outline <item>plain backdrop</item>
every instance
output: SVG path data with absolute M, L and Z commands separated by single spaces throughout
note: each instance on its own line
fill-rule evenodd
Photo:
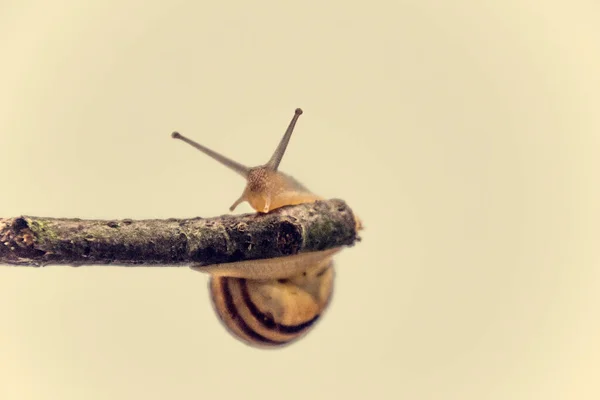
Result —
M 521 399 L 596 399 L 600 397 L 600 289 L 600 192 L 598 188 L 600 129 L 600 5 L 595 1 L 324 1 L 226 1 L 220 2 L 108 0 L 102 2 L 1 0 L 0 5 L 0 217 L 26 215 L 91 218 L 179 218 L 224 215 L 245 186 L 243 179 L 169 135 L 174 129 L 249 166 L 267 161 L 297 106 L 305 109 L 280 168 L 322 196 L 343 198 L 365 222 L 362 242 L 336 256 L 337 276 L 334 301 L 317 327 L 302 341 L 278 351 L 255 350 L 232 338 L 216 319 L 208 299 L 207 276 L 187 268 L 49 267 L 40 269 L 0 266 L 0 398 L 4 400 L 51 399 Z M 235 212 L 251 212 L 246 203 Z

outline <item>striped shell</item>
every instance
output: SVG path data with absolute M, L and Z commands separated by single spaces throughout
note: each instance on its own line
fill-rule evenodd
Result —
M 277 348 L 291 343 L 306 335 L 319 319 L 329 303 L 333 292 L 334 273 L 333 262 L 329 256 L 320 262 L 314 263 L 305 272 L 287 279 L 275 279 L 261 280 L 220 276 L 211 276 L 209 286 L 214 309 L 226 328 L 234 337 L 251 346 L 265 348 Z

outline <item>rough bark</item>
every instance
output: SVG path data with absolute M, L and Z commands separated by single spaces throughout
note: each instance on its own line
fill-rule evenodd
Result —
M 204 265 L 254 259 L 271 258 L 344 246 L 352 246 L 358 239 L 353 213 L 343 200 L 335 199 L 285 207 L 264 214 L 224 215 L 212 218 L 132 220 L 92 220 L 23 216 L 12 218 L 0 218 L 0 264 L 29 266 L 66 265 L 173 266 Z

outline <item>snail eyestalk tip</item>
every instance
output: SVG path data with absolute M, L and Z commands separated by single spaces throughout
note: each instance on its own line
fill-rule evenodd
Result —
M 222 155 L 182 135 L 179 132 L 175 131 L 171 135 L 173 139 L 178 139 L 188 144 L 212 158 L 214 159 L 223 165 L 236 172 L 245 178 L 247 177 L 249 172 L 249 168 Z
M 271 159 L 264 165 L 269 169 L 276 172 L 278 168 L 286 149 L 299 116 L 303 113 L 302 109 L 298 108 L 295 111 L 294 115 L 290 122 L 286 131 L 278 146 L 273 154 Z

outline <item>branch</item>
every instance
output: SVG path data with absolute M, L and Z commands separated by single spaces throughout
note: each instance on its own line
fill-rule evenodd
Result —
M 205 265 L 255 259 L 271 258 L 352 245 L 360 239 L 357 234 L 353 212 L 342 200 L 335 199 L 280 208 L 266 214 L 225 215 L 213 218 L 130 220 L 91 220 L 24 216 L 13 218 L 0 218 L 0 264 L 31 266 L 62 265 L 176 266 Z

